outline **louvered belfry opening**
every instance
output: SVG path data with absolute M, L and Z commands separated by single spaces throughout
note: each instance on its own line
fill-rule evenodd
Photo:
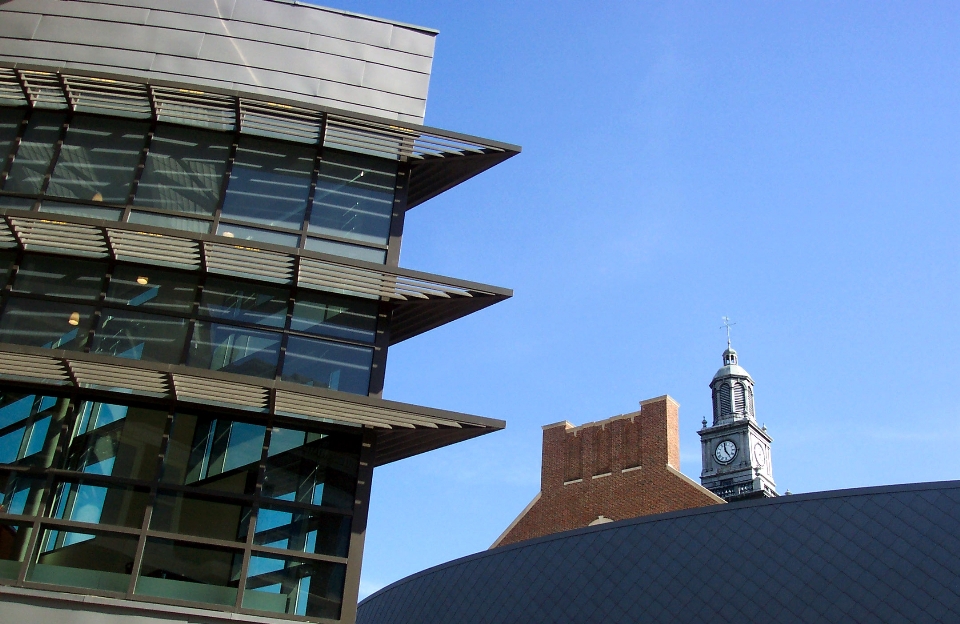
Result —
M 421 125 L 435 31 L 296 3 L 261 0 L 183 3 L 143 0 L 128 8 L 113 2 L 48 0 L 42 3 L 0 3 L 0 24 L 36 24 L 0 32 L 0 432 L 0 592 L 9 584 L 46 596 L 98 596 L 78 609 L 95 611 L 112 600 L 138 618 L 169 609 L 205 610 L 200 619 L 354 621 L 373 467 L 502 429 L 503 421 L 383 399 L 389 347 L 508 298 L 510 289 L 399 267 L 405 212 L 520 152 L 517 146 Z M 91 619 L 115 617 L 101 609 Z

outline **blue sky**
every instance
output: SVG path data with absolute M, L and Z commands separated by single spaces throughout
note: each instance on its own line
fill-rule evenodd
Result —
M 325 5 L 439 29 L 426 124 L 520 144 L 524 153 L 410 212 L 406 222 L 402 266 L 514 288 L 514 299 L 390 349 L 386 398 L 505 419 L 506 431 L 377 469 L 363 571 L 364 594 L 421 569 L 486 548 L 539 490 L 541 425 L 566 419 L 578 424 L 636 410 L 638 401 L 668 393 L 680 402 L 682 470 L 699 478 L 699 420 L 710 413 L 709 380 L 721 363 L 723 314 L 735 320 L 733 343 L 756 382 L 757 415 L 774 437 L 773 463 L 778 489 L 802 492 L 960 477 L 960 347 L 958 323 L 960 248 L 960 12 L 953 3 L 707 2 L 417 2 L 330 0 Z

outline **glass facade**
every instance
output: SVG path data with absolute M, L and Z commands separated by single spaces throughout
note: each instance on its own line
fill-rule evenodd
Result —
M 0 275 L 4 275 L 10 289 L 0 296 L 0 342 L 36 347 L 95 353 L 161 364 L 176 364 L 367 395 L 369 390 L 374 351 L 378 304 L 374 301 L 282 287 L 191 272 L 34 253 L 0 253 Z
M 385 263 L 398 173 L 397 160 L 245 135 L 86 114 L 73 114 L 0 107 L 0 167 L 11 161 L 5 178 L 0 177 L 0 200 L 27 201 L 26 209 L 113 221 L 123 221 L 312 250 L 378 263 Z
M 16 579 L 22 574 L 27 582 L 129 597 L 318 618 L 339 618 L 360 462 L 361 440 L 359 433 L 314 424 L 262 417 L 257 421 L 203 412 L 173 412 L 156 406 L 100 402 L 81 395 L 48 396 L 0 390 L 0 579 Z

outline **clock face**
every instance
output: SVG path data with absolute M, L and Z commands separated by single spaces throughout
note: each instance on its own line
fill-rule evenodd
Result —
M 715 456 L 718 462 L 722 464 L 728 464 L 736 457 L 738 450 L 734 442 L 730 440 L 726 440 L 719 443 L 715 451 Z
M 755 463 L 759 466 L 763 466 L 765 462 L 765 456 L 764 447 L 760 443 L 756 443 L 753 449 Z

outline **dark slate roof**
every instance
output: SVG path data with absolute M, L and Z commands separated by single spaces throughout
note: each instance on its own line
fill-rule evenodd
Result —
M 628 520 L 544 537 L 466 557 L 407 577 L 370 596 L 360 604 L 357 624 L 439 624 L 575 622 L 579 624 L 744 622 L 785 623 L 858 622 L 909 623 L 960 622 L 960 481 L 824 492 L 729 504 Z

